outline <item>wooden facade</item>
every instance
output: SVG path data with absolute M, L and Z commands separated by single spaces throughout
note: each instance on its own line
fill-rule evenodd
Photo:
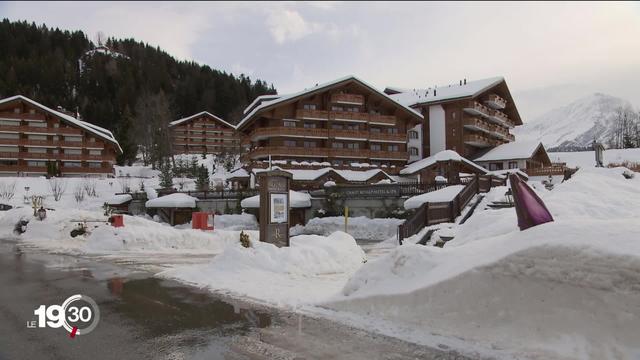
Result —
M 422 121 L 421 116 L 353 77 L 349 77 L 324 86 L 317 86 L 296 96 L 277 99 L 253 109 L 238 126 L 246 152 L 242 162 L 249 163 L 271 158 L 277 160 L 316 162 L 327 162 L 334 166 L 347 166 L 352 163 L 367 163 L 379 166 L 404 166 L 408 160 L 407 141 L 407 130 Z
M 231 154 L 235 154 L 239 153 L 240 147 L 240 139 L 237 135 L 233 126 L 216 116 L 207 112 L 203 112 L 172 122 L 169 126 L 171 130 L 173 152 L 176 154 L 210 154 L 219 155 L 224 153 Z
M 112 175 L 117 155 L 121 150 L 113 135 L 107 130 L 76 119 L 68 115 L 52 109 L 22 96 L 0 100 L 0 174 L 12 176 L 32 175 L 37 176 L 44 175 L 65 176 Z

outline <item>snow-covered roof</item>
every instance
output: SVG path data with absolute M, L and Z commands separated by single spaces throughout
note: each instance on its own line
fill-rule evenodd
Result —
M 145 205 L 148 208 L 195 208 L 196 206 L 197 198 L 181 193 L 175 193 L 160 197 L 147 201 Z
M 202 112 L 193 115 L 177 120 L 173 121 L 169 123 L 169 127 L 172 127 L 194 119 L 198 118 L 202 116 L 208 116 L 218 121 L 231 128 L 236 128 L 232 125 L 219 117 L 206 111 L 202 111 Z
M 293 208 L 307 208 L 311 207 L 311 196 L 307 193 L 299 192 L 291 190 L 289 191 L 290 205 Z M 246 208 L 260 208 L 260 195 L 256 195 L 248 198 L 243 199 L 241 202 L 241 207 Z
M 261 95 L 257 97 L 243 110 L 243 114 L 245 114 L 250 111 L 254 108 L 262 103 L 262 102 L 276 99 L 287 95 L 282 95 L 272 94 L 270 95 Z
M 250 177 L 250 175 L 243 167 L 236 169 L 231 171 L 229 174 L 228 179 L 231 178 L 246 178 Z
M 272 100 L 263 101 L 249 112 L 245 116 L 235 127 L 238 129 L 247 124 L 252 117 L 261 111 L 278 104 L 293 100 L 299 97 L 334 86 L 341 83 L 351 81 L 355 81 L 368 88 L 377 94 L 391 101 L 401 107 L 406 111 L 420 118 L 424 118 L 421 113 L 401 103 L 395 99 L 358 78 L 352 75 L 350 75 L 335 80 L 333 81 L 317 85 L 299 92 L 287 95 L 283 95 Z
M 22 95 L 18 95 L 0 100 L 0 104 L 2 104 L 17 100 L 22 100 L 36 107 L 57 117 L 66 122 L 83 129 L 115 145 L 121 154 L 122 150 L 119 144 L 113 135 L 111 131 L 93 124 L 80 120 L 68 115 L 50 108 L 37 102 Z
M 439 190 L 434 191 L 411 197 L 404 202 L 404 208 L 408 210 L 418 208 L 423 204 L 427 202 L 447 202 L 451 201 L 464 189 L 465 185 L 452 185 Z
M 382 170 L 378 169 L 371 169 L 363 171 L 353 170 L 339 170 L 329 167 L 314 170 L 300 169 L 286 169 L 285 171 L 291 173 L 294 181 L 311 181 L 315 180 L 329 172 L 334 172 L 339 176 L 350 182 L 364 182 L 381 173 L 385 174 L 386 178 L 390 178 L 388 174 Z M 253 172 L 257 174 L 261 172 L 268 171 L 268 169 L 254 169 Z M 278 167 L 273 167 L 273 169 L 282 169 Z
M 371 169 L 363 171 L 349 170 L 333 170 L 338 174 L 344 178 L 348 181 L 357 182 L 363 182 L 367 181 L 382 172 L 386 177 L 390 179 L 388 174 L 382 170 L 378 169 Z
M 486 174 L 487 175 L 495 176 L 500 178 L 503 179 L 507 178 L 509 174 L 516 174 L 526 179 L 530 178 L 529 177 L 528 175 L 519 169 L 502 169 L 504 170 L 499 170 L 491 171 Z
M 475 159 L 476 162 L 497 161 L 505 160 L 524 159 L 530 158 L 535 154 L 539 147 L 543 147 L 542 143 L 538 141 L 517 141 L 500 145 L 490 150 L 483 155 Z
M 105 202 L 109 205 L 121 205 L 130 201 L 134 198 L 129 194 L 117 194 L 119 195 L 115 195 Z
M 387 87 L 385 91 L 394 93 L 390 96 L 398 102 L 406 106 L 456 99 L 475 96 L 505 80 L 503 77 L 493 77 L 484 79 L 469 81 L 462 85 L 458 83 L 449 85 L 437 86 L 435 88 L 419 89 L 404 89 L 393 87 Z M 437 90 L 434 97 L 434 89 Z
M 400 170 L 400 175 L 406 175 L 413 174 L 423 169 L 433 165 L 438 162 L 447 161 L 456 161 L 464 163 L 478 170 L 483 173 L 487 173 L 486 169 L 461 156 L 456 152 L 452 150 L 445 150 L 440 152 L 439 152 L 434 155 L 412 163 L 406 166 L 404 169 Z

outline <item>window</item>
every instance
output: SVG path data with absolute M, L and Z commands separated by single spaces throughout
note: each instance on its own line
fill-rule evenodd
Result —
M 28 153 L 46 153 L 47 151 L 47 149 L 45 148 L 37 148 L 29 147 L 27 150 Z
M 489 166 L 490 171 L 501 170 L 503 169 L 503 164 L 501 163 L 490 163 Z
M 92 137 L 90 137 L 89 139 L 88 137 L 88 142 L 94 143 L 95 141 L 96 143 L 96 139 Z
M 344 144 L 340 142 L 333 142 L 332 144 L 332 148 L 336 149 L 340 149 L 344 148 Z
M 409 138 L 412 139 L 418 139 L 418 132 L 413 130 L 411 131 L 409 131 Z
M 345 129 L 350 130 L 359 130 L 359 125 L 355 124 L 347 124 L 349 125 L 345 125 Z
M 371 144 L 370 147 L 371 150 L 374 151 L 381 151 L 381 145 L 379 144 Z
M 15 133 L 0 133 L 0 139 L 19 139 L 19 134 Z
M 17 160 L 0 160 L 0 166 L 10 166 L 17 165 Z
M 518 167 L 518 162 L 516 161 L 510 161 L 508 165 L 509 167 L 509 169 L 517 169 Z
M 411 147 L 410 149 L 409 147 L 409 152 L 410 156 L 418 156 L 418 149 L 413 147 Z
M 78 136 L 65 136 L 64 139 L 64 141 L 73 142 L 82 142 L 82 137 Z
M 66 154 L 75 155 L 80 155 L 82 154 L 82 150 L 80 149 L 64 149 L 64 153 Z
M 304 103 L 303 108 L 306 110 L 316 110 L 316 104 L 305 104 Z
M 27 165 L 29 166 L 38 167 L 44 167 L 46 166 L 46 162 L 44 161 L 27 161 Z
M 28 136 L 28 140 L 47 140 L 47 136 L 45 135 L 35 135 L 29 134 Z
M 388 145 L 387 148 L 389 152 L 395 152 L 399 151 L 399 146 L 397 145 Z
M 305 122 L 304 124 L 304 128 L 316 128 L 316 124 L 314 123 Z
M 396 128 L 388 128 L 387 131 L 390 134 L 398 134 L 398 129 Z
M 345 110 L 340 106 L 337 106 L 333 105 L 331 108 L 331 111 L 341 111 Z
M 359 149 L 359 144 L 357 143 L 348 143 L 347 146 L 348 149 Z
M 89 168 L 102 168 L 101 163 L 97 162 L 89 162 L 88 164 Z
M 30 127 L 34 127 L 45 128 L 47 127 L 47 123 L 45 122 L 36 122 L 32 121 L 28 123 L 29 128 Z
M 295 127 L 296 127 L 296 122 L 292 121 L 289 121 L 285 120 L 283 124 L 284 124 L 284 127 L 290 127 L 288 128 Z
M 304 147 L 307 148 L 315 148 L 316 146 L 316 142 L 314 141 L 304 141 Z
M 14 126 L 18 126 L 20 125 L 20 121 L 18 120 L 0 120 L 0 125 Z
M 343 161 L 341 160 L 334 160 L 333 163 L 334 166 L 339 166 L 343 165 Z
M 284 140 L 284 146 L 289 147 L 296 147 L 297 145 L 296 141 L 294 140 Z
M 99 156 L 102 155 L 102 150 L 89 150 L 89 155 Z
M 370 127 L 370 132 L 375 134 L 379 134 L 381 131 L 381 129 L 379 128 L 372 127 L 371 129 Z
M 15 147 L 4 146 L 0 146 L 0 152 L 19 152 L 19 148 L 17 146 Z
M 357 107 L 349 107 L 345 109 L 347 110 L 345 111 L 352 112 L 359 112 L 359 108 Z
M 81 167 L 81 162 L 63 162 L 63 167 L 76 168 Z
M 332 124 L 332 129 L 334 129 L 338 130 L 343 129 L 343 125 L 341 124 Z

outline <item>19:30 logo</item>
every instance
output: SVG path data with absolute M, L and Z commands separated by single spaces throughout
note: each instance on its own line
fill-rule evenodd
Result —
M 34 311 L 34 315 L 37 316 L 37 321 L 27 322 L 27 327 L 34 328 L 57 328 L 64 327 L 69 333 L 72 338 L 78 335 L 86 335 L 95 329 L 100 319 L 100 312 L 96 303 L 92 298 L 85 295 L 76 294 L 68 298 L 60 305 L 51 305 L 49 306 L 41 305 Z

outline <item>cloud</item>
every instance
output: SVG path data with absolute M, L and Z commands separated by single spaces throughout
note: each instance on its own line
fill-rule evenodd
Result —
M 296 41 L 312 33 L 320 31 L 324 28 L 321 24 L 309 22 L 304 19 L 298 11 L 290 9 L 278 9 L 269 11 L 269 14 L 266 20 L 266 24 L 276 43 L 281 44 L 288 42 Z

